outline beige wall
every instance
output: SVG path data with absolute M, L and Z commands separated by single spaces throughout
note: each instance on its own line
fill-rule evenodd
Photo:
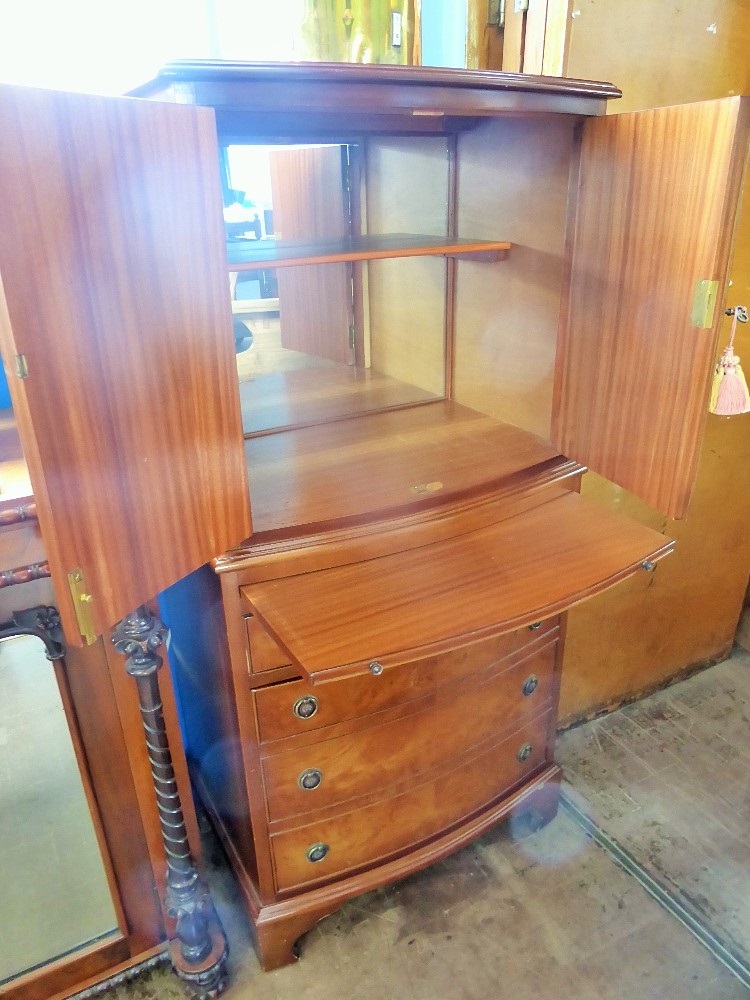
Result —
M 571 0 L 567 76 L 612 81 L 624 91 L 617 110 L 627 110 L 708 99 L 750 92 L 750 4 L 745 0 L 686 0 L 679 4 L 654 3 L 650 0 Z
M 588 473 L 583 490 L 606 504 L 677 537 L 677 553 L 661 563 L 654 575 L 638 577 L 570 613 L 560 712 L 568 721 L 645 692 L 688 669 L 723 657 L 732 644 L 750 571 L 750 414 L 729 419 L 709 416 L 696 489 L 687 521 L 668 522 L 619 489 Z M 641 0 L 571 0 L 567 76 L 612 81 L 623 90 L 624 98 L 610 107 L 610 112 L 750 93 L 750 6 L 746 0 L 685 0 L 678 6 Z M 739 226 L 728 303 L 750 304 L 750 197 L 746 196 Z M 738 352 L 750 370 L 750 329 L 744 327 L 737 336 Z M 721 346 L 730 332 L 727 321 Z

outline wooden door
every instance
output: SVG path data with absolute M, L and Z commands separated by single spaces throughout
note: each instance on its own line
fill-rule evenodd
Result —
M 81 633 L 68 583 L 70 574 L 80 574 L 94 634 L 101 633 L 135 607 L 249 534 L 251 530 L 229 300 L 213 112 L 202 108 L 4 87 L 0 89 L 0 132 L 5 138 L 0 165 L 0 328 L 3 355 L 66 635 L 70 643 L 81 644 Z
M 561 451 L 633 493 L 672 518 L 685 517 L 694 480 L 722 314 L 735 213 L 747 147 L 749 105 L 743 98 L 730 99 L 592 119 L 584 124 L 572 241 L 570 294 L 564 310 L 556 386 L 554 441 Z M 718 281 L 716 309 L 705 327 L 692 315 L 698 282 Z
M 345 209 L 340 145 L 275 150 L 270 154 L 274 227 L 278 236 L 285 240 L 336 239 L 350 235 L 349 217 Z M 281 342 L 283 347 L 344 364 L 352 364 L 353 352 L 349 342 L 349 330 L 352 314 L 352 296 L 350 266 L 341 263 L 278 269 L 277 275 L 280 308 Z

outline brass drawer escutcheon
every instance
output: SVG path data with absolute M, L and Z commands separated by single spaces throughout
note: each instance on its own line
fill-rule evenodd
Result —
M 322 843 L 316 843 L 309 847 L 306 853 L 307 860 L 312 863 L 316 863 L 321 861 L 328 855 L 330 848 L 328 844 Z
M 323 773 L 318 769 L 314 768 L 310 768 L 300 773 L 297 781 L 298 787 L 304 791 L 314 790 L 321 785 L 323 778 Z
M 294 715 L 298 718 L 304 720 L 311 718 L 315 715 L 318 710 L 318 701 L 316 697 L 310 695 L 299 698 L 294 704 L 292 710 Z

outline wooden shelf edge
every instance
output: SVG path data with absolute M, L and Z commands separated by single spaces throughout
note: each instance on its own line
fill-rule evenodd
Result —
M 353 559 L 358 540 L 366 539 L 371 557 L 398 548 L 419 547 L 447 534 L 463 533 L 474 529 L 479 524 L 501 520 L 574 488 L 575 480 L 587 470 L 572 460 L 559 456 L 503 480 L 488 482 L 484 489 L 437 500 L 429 504 L 423 501 L 400 511 L 388 509 L 379 511 L 372 517 L 341 521 L 336 525 L 308 525 L 296 530 L 277 532 L 256 532 L 242 544 L 224 553 L 213 561 L 214 571 L 218 574 L 259 569 L 258 579 L 267 579 L 286 574 L 285 567 L 290 559 L 300 564 L 298 572 L 306 571 L 301 567 L 308 559 L 319 568 L 322 562 L 332 566 Z M 383 538 L 382 547 L 372 540 L 379 536 Z M 344 555 L 340 558 L 334 555 L 339 549 Z
M 228 270 L 239 271 L 328 263 L 336 263 L 420 256 L 446 256 L 484 262 L 495 262 L 506 259 L 513 245 L 507 241 L 452 239 L 436 236 L 398 233 L 366 235 L 333 241 L 316 242 L 278 241 L 248 241 L 244 243 L 227 243 Z

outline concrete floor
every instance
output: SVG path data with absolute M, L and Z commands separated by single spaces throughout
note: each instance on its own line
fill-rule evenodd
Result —
M 564 734 L 558 741 L 557 757 L 587 813 L 653 877 L 667 890 L 689 917 L 695 918 L 717 943 L 750 970 L 750 719 L 750 654 L 738 647 L 730 659 L 694 677 L 596 721 Z
M 303 940 L 301 962 L 269 974 L 259 971 L 239 900 L 216 847 L 208 845 L 213 893 L 231 943 L 229 1000 L 364 1000 L 395 997 L 415 1000 L 547 1000 L 574 997 L 584 1000 L 676 999 L 747 1000 L 750 992 L 724 964 L 614 860 L 564 808 L 545 830 L 521 840 L 507 823 L 455 856 L 395 886 L 360 897 L 323 922 Z M 750 656 L 740 652 L 732 660 L 634 705 L 561 736 L 558 753 L 571 783 L 565 790 L 646 871 L 653 872 L 674 898 L 687 904 L 719 945 L 727 944 L 741 962 L 748 952 L 750 907 L 747 823 L 750 800 L 750 761 L 746 752 L 750 690 Z M 166 969 L 159 969 L 106 994 L 109 1000 L 181 1000 L 187 992 Z

